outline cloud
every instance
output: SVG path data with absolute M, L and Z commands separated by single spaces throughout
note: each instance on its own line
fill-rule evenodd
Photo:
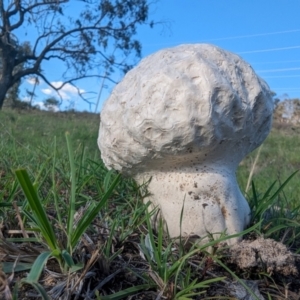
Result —
M 83 89 L 78 89 L 72 85 L 68 83 L 67 83 L 57 92 L 51 88 L 46 88 L 41 90 L 44 94 L 49 95 L 54 95 L 58 93 L 64 101 L 65 100 L 69 100 L 71 99 L 73 95 L 77 95 L 79 90 L 80 93 L 84 93 L 86 91 Z M 61 81 L 54 81 L 50 83 L 56 88 L 58 88 L 64 83 Z
M 31 97 L 27 96 L 25 96 L 20 99 L 25 102 L 30 102 L 31 101 Z
M 51 95 L 53 92 L 54 91 L 48 88 L 40 90 L 45 94 L 47 95 Z

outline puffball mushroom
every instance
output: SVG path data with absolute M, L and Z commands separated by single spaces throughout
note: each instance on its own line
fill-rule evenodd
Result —
M 251 66 L 237 55 L 208 44 L 189 44 L 162 50 L 143 59 L 138 66 L 128 72 L 124 78 L 115 88 L 102 109 L 98 143 L 103 161 L 109 169 L 113 168 L 125 174 L 133 176 L 140 184 L 151 179 L 148 188 L 152 204 L 159 207 L 161 215 L 165 221 L 171 237 L 186 236 L 196 236 L 202 238 L 210 234 L 225 232 L 230 235 L 241 232 L 250 221 L 250 208 L 238 186 L 235 173 L 238 165 L 245 156 L 260 145 L 266 138 L 270 130 L 272 121 L 273 103 L 271 92 L 267 84 L 255 74 Z M 234 244 L 239 238 L 230 239 L 229 244 Z M 180 223 L 182 209 L 183 217 Z

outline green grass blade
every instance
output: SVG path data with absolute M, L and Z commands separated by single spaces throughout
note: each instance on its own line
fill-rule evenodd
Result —
M 35 217 L 36 216 L 34 216 L 29 212 L 24 209 L 22 209 L 22 212 L 28 219 L 30 221 L 37 226 L 38 226 L 38 222 Z M 39 230 L 38 230 L 39 232 L 41 231 Z
M 294 172 L 284 181 L 284 182 L 270 198 L 270 201 L 274 199 L 284 188 L 288 183 L 296 174 L 299 170 L 298 170 Z
M 203 291 L 197 292 L 199 293 L 194 293 L 189 295 L 187 294 L 191 291 L 195 289 L 205 289 L 209 288 L 210 284 L 224 280 L 227 277 L 216 277 L 218 278 L 214 278 L 203 281 L 196 283 L 196 280 L 195 280 L 187 287 L 181 291 L 176 294 L 176 299 L 185 299 L 181 297 L 188 297 L 195 296 L 201 293 L 203 293 Z
M 83 264 L 85 263 L 78 263 L 76 264 L 71 267 L 70 266 L 69 272 L 71 273 L 76 272 L 83 269 L 85 265 Z
M 4 273 L 9 274 L 15 272 L 21 272 L 29 270 L 31 270 L 33 264 L 31 263 L 17 262 L 17 264 L 14 263 L 16 262 L 2 262 L 1 265 L 2 269 Z
M 256 189 L 254 182 L 254 181 L 251 182 L 252 188 L 252 192 L 253 196 L 254 206 L 257 207 L 258 205 L 258 197 Z
M 140 291 L 144 291 L 155 287 L 155 285 L 145 284 L 143 285 L 139 285 L 125 289 L 121 291 L 111 295 L 105 296 L 100 296 L 100 299 L 103 300 L 115 300 L 124 299 L 129 296 L 134 294 Z
M 67 247 L 68 251 L 72 252 L 72 244 L 71 240 L 73 229 L 74 221 L 76 193 L 76 182 L 77 184 L 75 167 L 73 150 L 71 144 L 70 138 L 68 132 L 66 132 L 65 137 L 66 137 L 70 167 L 71 171 L 71 179 L 70 177 L 71 183 L 71 194 L 69 204 L 68 212 L 67 229 L 67 239 L 68 239 L 67 243 Z
M 11 184 L 7 184 L 7 187 L 11 186 L 10 187 L 10 191 L 8 196 L 6 200 L 4 200 L 8 203 L 0 203 L 2 207 L 3 206 L 12 206 L 12 204 L 11 202 L 13 201 L 15 194 L 17 190 L 18 185 L 18 181 L 16 180 L 10 185 Z M 4 185 L 3 190 L 3 195 L 6 187 Z M 19 203 L 16 204 L 19 206 L 21 206 L 21 204 Z M 0 195 L 0 199 L 2 198 Z
M 55 173 L 56 159 L 56 151 L 57 153 L 56 144 L 56 135 L 54 138 L 53 157 L 52 172 L 51 176 L 52 182 L 52 191 L 54 202 L 55 208 L 57 215 L 58 221 L 61 228 L 63 228 L 62 220 L 60 211 L 58 203 L 56 187 Z
M 103 252 L 106 258 L 109 258 L 110 256 L 110 252 L 114 236 L 115 232 L 115 228 L 117 227 L 118 219 L 115 219 L 112 224 L 111 227 L 109 235 L 107 240 L 105 244 L 105 248 L 104 248 Z
M 161 217 L 159 220 L 158 236 L 157 241 L 157 249 L 158 253 L 162 253 L 163 251 L 163 221 Z
M 262 198 L 262 199 L 266 199 L 269 195 L 271 192 L 271 191 L 275 185 L 276 183 L 276 181 L 274 181 L 267 190 L 264 194 Z
M 37 243 L 41 241 L 38 238 L 34 237 L 30 237 L 28 238 L 8 238 L 4 239 L 8 242 L 19 243 L 26 243 L 33 242 Z
M 85 147 L 83 144 L 82 146 L 81 150 L 82 149 L 80 157 L 80 158 L 79 162 L 80 160 L 78 171 L 78 177 L 79 179 L 82 175 L 84 168 L 83 166 L 85 165 Z
M 278 225 L 273 228 L 264 233 L 264 237 L 267 238 L 265 237 L 269 237 L 275 233 L 278 232 L 283 229 L 288 228 L 290 227 L 286 225 Z
M 298 171 L 299 170 L 297 170 L 289 176 L 279 188 L 270 196 L 271 191 L 273 188 L 276 182 L 273 182 L 271 185 L 267 190 L 261 199 L 257 199 L 259 198 L 256 191 L 255 186 L 253 181 L 252 183 L 253 199 L 254 205 L 251 205 L 251 209 L 255 212 L 254 213 L 252 217 L 252 222 L 256 221 L 257 219 L 261 219 L 266 210 L 271 206 L 272 206 L 276 199 L 278 195 L 284 188 L 295 175 Z
M 272 199 L 268 198 L 271 191 L 276 183 L 276 181 L 270 185 L 270 186 L 261 199 L 258 199 L 258 195 L 256 195 L 256 193 L 254 183 L 252 183 L 253 185 L 253 195 L 255 195 L 255 205 L 251 207 L 251 209 L 254 213 L 252 217 L 253 222 L 254 221 L 258 218 L 261 217 L 264 212 L 268 209 L 272 202 Z
M 34 283 L 38 283 L 38 281 L 46 263 L 47 263 L 47 261 L 52 255 L 52 251 L 46 251 L 48 252 L 44 252 L 39 255 L 32 266 L 31 270 L 24 281 L 25 282 L 30 284 Z
M 151 222 L 151 218 L 149 212 L 147 211 L 146 213 L 147 217 L 146 222 L 147 222 L 149 241 L 150 241 L 150 245 L 152 249 L 152 253 L 154 257 L 154 259 L 157 265 L 158 270 L 160 271 L 161 269 L 161 253 L 159 253 L 157 248 L 155 244 L 155 241 L 152 226 Z M 160 275 L 162 275 L 161 273 Z M 160 228 L 159 229 L 160 231 Z
M 35 289 L 41 296 L 43 300 L 51 300 L 49 296 L 47 294 L 45 290 L 41 284 L 34 282 L 29 284 L 32 285 Z
M 35 181 L 34 179 L 33 185 L 36 191 L 40 188 L 38 187 L 44 184 L 43 183 L 47 178 L 47 176 L 49 172 L 48 165 L 50 161 L 53 158 L 50 156 L 45 160 L 47 161 L 43 162 L 39 168 L 38 174 L 35 177 Z M 46 171 L 46 175 L 45 173 L 44 176 L 43 176 L 44 171 Z M 44 177 L 43 179 L 42 176 Z
M 113 170 L 111 170 L 106 173 L 108 174 L 106 174 L 104 179 L 103 182 L 104 191 L 107 191 L 109 187 L 109 183 L 110 183 L 113 172 Z
M 154 255 L 154 251 L 150 237 L 149 233 L 147 234 L 146 235 L 144 239 L 144 244 L 143 244 L 145 247 L 146 252 L 148 255 L 151 261 L 155 261 L 156 262 L 155 256 Z
M 14 171 L 25 195 L 28 201 L 30 207 L 34 215 L 35 222 L 36 222 L 43 236 L 51 250 L 54 250 L 58 248 L 58 246 L 55 234 L 43 207 L 34 187 L 33 186 L 26 170 L 22 169 Z
M 61 253 L 64 260 L 70 268 L 71 267 L 75 266 L 75 264 L 72 257 L 66 250 L 62 250 L 62 253 Z
M 179 242 L 179 246 L 180 256 L 184 255 L 184 247 L 182 241 L 182 226 L 183 218 L 184 208 L 186 195 L 185 194 L 182 207 L 180 215 L 180 231 Z
M 13 296 L 12 300 L 18 300 L 19 298 L 19 293 L 18 295 L 20 284 L 17 282 L 14 286 L 13 291 L 13 295 L 11 296 Z
M 99 212 L 106 203 L 108 199 L 112 194 L 115 188 L 120 181 L 121 177 L 120 173 L 115 179 L 109 188 L 103 196 L 102 198 L 92 211 L 89 211 L 89 214 L 87 215 L 78 222 L 77 226 L 73 232 L 72 233 L 71 243 L 71 247 L 74 248 L 81 237 L 82 235 L 90 225 Z
M 148 233 L 145 237 L 141 237 L 141 240 L 139 245 L 140 249 L 140 251 L 144 254 L 145 258 L 148 262 L 153 270 L 154 268 L 154 256 L 152 252 L 152 246 L 151 248 L 149 247 L 150 239 Z

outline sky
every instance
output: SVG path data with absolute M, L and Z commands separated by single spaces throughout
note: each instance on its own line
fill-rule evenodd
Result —
M 151 3 L 149 21 L 153 20 L 158 23 L 152 30 L 149 26 L 140 26 L 136 38 L 142 43 L 142 58 L 162 49 L 188 43 L 210 43 L 239 55 L 251 65 L 259 76 L 266 80 L 270 87 L 276 94 L 279 99 L 292 98 L 300 98 L 300 0 L 161 0 Z M 82 91 L 93 92 L 95 104 L 99 95 L 100 103 L 97 112 L 101 109 L 102 104 L 112 91 L 113 86 L 107 82 L 99 80 L 87 80 L 79 83 L 78 88 Z M 77 110 L 86 110 L 94 112 L 95 105 L 91 107 L 76 96 L 76 89 L 67 84 L 62 93 L 63 100 L 62 110 L 70 105 L 71 101 Z M 42 82 L 36 88 L 36 103 L 40 102 L 55 93 Z M 61 81 L 58 68 L 52 65 L 44 71 L 49 74 L 50 80 L 58 85 Z M 23 83 L 22 88 L 32 90 L 32 81 L 28 80 Z M 21 97 L 26 98 L 24 92 Z

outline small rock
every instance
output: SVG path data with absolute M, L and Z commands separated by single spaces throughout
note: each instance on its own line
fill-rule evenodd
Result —
M 227 284 L 227 287 L 230 291 L 231 296 L 236 298 L 234 299 L 249 300 L 262 300 L 266 299 L 260 294 L 258 287 L 258 283 L 257 281 L 247 280 L 242 280 L 242 281 L 252 292 L 256 297 L 252 297 L 254 296 L 239 282 L 231 282 Z

